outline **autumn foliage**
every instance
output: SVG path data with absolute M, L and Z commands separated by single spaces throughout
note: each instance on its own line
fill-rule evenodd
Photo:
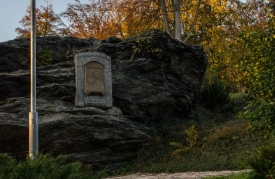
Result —
M 64 34 L 61 27 L 62 27 L 63 23 L 63 22 L 58 15 L 54 13 L 51 3 L 46 6 L 40 6 L 42 7 L 36 9 L 36 17 L 37 15 L 36 22 L 36 30 L 37 36 L 58 36 Z M 17 27 L 15 30 L 19 35 L 20 38 L 25 37 L 30 37 L 30 24 L 31 20 L 30 15 L 31 17 L 31 11 L 30 7 L 28 7 L 26 13 L 27 11 L 27 15 L 24 16 L 20 22 L 22 24 L 23 28 Z
M 123 39 L 140 33 L 149 29 L 160 29 L 165 31 L 170 35 L 175 38 L 186 43 L 198 44 L 203 46 L 209 58 L 209 64 L 208 73 L 220 76 L 221 79 L 233 85 L 233 90 L 242 90 L 244 86 L 238 82 L 240 77 L 238 65 L 247 49 L 237 41 L 239 34 L 246 30 L 253 29 L 263 32 L 269 28 L 268 22 L 270 9 L 268 7 L 270 3 L 266 0 L 248 0 L 245 2 L 237 0 L 135 0 L 91 0 L 88 4 L 84 4 L 79 0 L 75 0 L 74 4 L 68 4 L 66 9 L 62 13 L 58 14 L 54 13 L 51 3 L 37 8 L 37 36 L 71 36 L 81 38 L 94 38 L 103 40 L 111 36 L 115 36 Z M 22 26 L 17 28 L 16 31 L 20 37 L 29 37 L 30 27 L 30 8 L 20 22 Z

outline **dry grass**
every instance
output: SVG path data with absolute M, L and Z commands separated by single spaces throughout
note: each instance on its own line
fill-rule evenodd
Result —
M 140 151 L 139 156 L 134 163 L 132 168 L 133 172 L 177 172 L 192 171 L 223 170 L 235 170 L 246 169 L 250 167 L 246 161 L 254 150 L 265 142 L 258 135 L 251 132 L 249 123 L 241 118 L 234 112 L 226 112 L 221 109 L 213 109 L 211 110 L 198 107 L 188 119 L 176 120 L 172 123 L 164 124 L 160 124 L 161 128 L 156 126 L 156 135 L 154 140 L 144 145 L 143 149 Z M 183 146 L 187 144 L 185 131 L 191 127 L 194 124 L 198 133 L 198 139 L 195 145 L 190 149 L 175 156 L 170 154 L 177 148 L 168 144 L 171 142 L 178 142 Z

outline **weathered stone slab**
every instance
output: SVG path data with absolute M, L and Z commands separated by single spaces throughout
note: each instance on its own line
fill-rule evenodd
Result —
M 103 53 L 95 52 L 87 52 L 85 53 L 80 53 L 75 55 L 75 72 L 76 76 L 75 77 L 76 87 L 75 106 L 86 107 L 84 106 L 105 107 L 112 107 L 112 85 L 111 62 L 111 58 Z
M 87 63 L 84 68 L 85 68 L 85 80 L 84 94 L 88 96 L 97 96 L 95 95 L 103 96 L 106 94 L 104 84 L 104 69 L 103 65 L 97 62 L 93 61 L 88 63 Z

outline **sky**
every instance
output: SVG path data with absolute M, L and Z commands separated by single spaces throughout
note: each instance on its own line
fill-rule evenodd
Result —
M 17 36 L 17 32 L 16 34 L 15 30 L 17 27 L 21 27 L 21 24 L 18 22 L 24 17 L 22 16 L 26 15 L 26 10 L 27 8 L 30 4 L 30 0 L 0 0 L 0 10 L 1 14 L 0 19 L 0 42 L 4 42 L 6 41 L 15 39 Z M 74 3 L 74 0 L 48 0 L 48 2 L 52 4 L 54 12 L 58 14 L 62 12 L 63 11 L 65 11 L 68 3 Z M 42 5 L 46 6 L 46 4 L 45 0 L 36 0 L 36 7 L 40 7 Z M 88 0 L 81 0 L 82 3 L 87 3 L 90 1 Z

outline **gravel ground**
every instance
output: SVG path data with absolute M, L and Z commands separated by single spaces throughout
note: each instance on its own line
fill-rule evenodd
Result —
M 235 174 L 243 172 L 249 172 L 252 170 L 241 170 L 237 171 L 216 171 L 198 172 L 194 172 L 176 173 L 161 173 L 157 174 L 149 173 L 140 173 L 123 176 L 120 176 L 109 178 L 106 179 L 200 179 L 213 176 L 227 176 L 231 174 Z

